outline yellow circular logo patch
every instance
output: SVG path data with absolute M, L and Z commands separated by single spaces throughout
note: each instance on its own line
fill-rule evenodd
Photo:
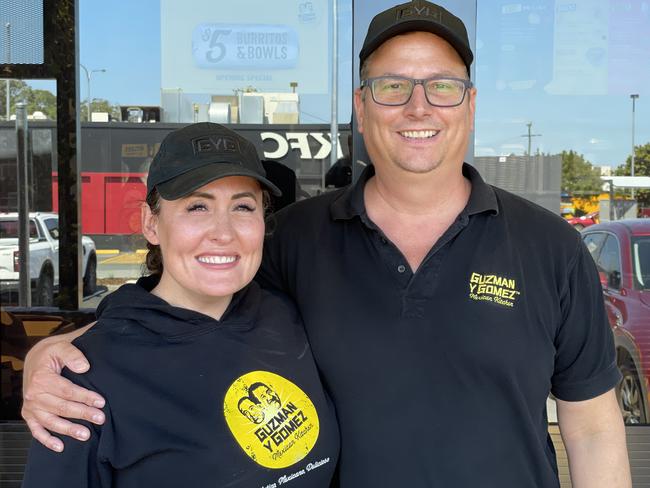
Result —
M 315 407 L 307 395 L 293 383 L 274 373 L 263 371 L 254 371 L 241 376 L 231 385 L 226 394 L 224 402 L 224 416 L 233 435 L 244 451 L 257 463 L 265 467 L 278 469 L 288 467 L 301 460 L 309 453 L 317 441 L 319 433 L 319 420 Z

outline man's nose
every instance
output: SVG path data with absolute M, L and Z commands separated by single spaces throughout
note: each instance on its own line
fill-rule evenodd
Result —
M 405 107 L 406 111 L 411 114 L 419 116 L 425 115 L 431 112 L 433 107 L 428 101 L 426 97 L 424 85 L 420 84 L 416 84 L 413 89 L 411 97 Z

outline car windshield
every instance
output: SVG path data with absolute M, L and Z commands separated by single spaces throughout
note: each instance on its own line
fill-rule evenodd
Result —
M 18 220 L 0 220 L 0 239 L 7 239 L 12 238 L 17 240 L 19 231 Z M 38 235 L 35 222 L 32 220 L 30 223 L 30 237 L 35 239 Z
M 641 289 L 650 289 L 650 236 L 641 236 L 632 239 L 633 272 L 635 277 L 635 282 L 639 287 Z

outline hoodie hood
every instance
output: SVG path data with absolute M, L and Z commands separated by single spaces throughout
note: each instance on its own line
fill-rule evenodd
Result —
M 97 320 L 125 320 L 136 322 L 153 333 L 163 336 L 169 340 L 181 339 L 201 333 L 208 329 L 216 327 L 233 327 L 239 329 L 252 327 L 260 305 L 260 290 L 257 284 L 253 282 L 235 294 L 221 319 L 217 321 L 213 318 L 197 311 L 174 306 L 150 292 L 159 282 L 160 275 L 150 275 L 139 279 L 135 284 L 125 284 L 102 300 L 96 311 Z

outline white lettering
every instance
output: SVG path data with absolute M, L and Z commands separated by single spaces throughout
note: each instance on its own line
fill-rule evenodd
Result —
M 287 133 L 286 138 L 289 142 L 291 149 L 300 149 L 300 159 L 312 159 L 311 153 L 308 140 L 308 133 Z
M 306 468 L 307 472 L 315 469 L 329 462 L 330 458 L 328 457 L 326 458 L 316 462 L 307 464 Z
M 280 135 L 276 133 L 270 132 L 263 132 L 259 135 L 263 141 L 270 139 L 274 140 L 277 144 L 276 151 L 264 152 L 264 157 L 271 159 L 280 159 L 284 157 L 288 152 L 289 146 L 286 140 Z
M 314 160 L 323 159 L 329 156 L 331 151 L 331 133 L 327 133 L 329 139 L 326 139 L 323 133 L 310 132 L 312 133 L 308 133 L 322 145 L 318 152 L 314 156 Z M 340 137 L 337 143 L 337 159 L 341 158 L 343 153 L 342 151 Z
M 326 139 L 323 133 L 312 132 L 308 135 L 312 136 L 315 140 L 321 144 L 321 146 L 317 153 L 312 157 L 317 160 L 322 159 L 328 157 L 331 151 L 331 134 L 330 136 L 330 140 Z
M 307 472 L 303 469 L 302 469 L 297 472 L 293 473 L 289 475 L 285 475 L 278 478 L 278 484 L 281 485 L 297 478 L 304 475 Z

